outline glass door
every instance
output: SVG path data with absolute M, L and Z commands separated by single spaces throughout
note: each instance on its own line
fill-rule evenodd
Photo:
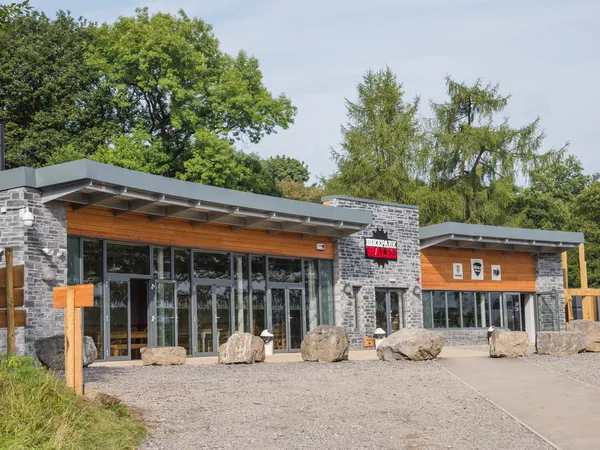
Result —
M 513 331 L 522 331 L 521 312 L 521 305 L 520 294 L 516 293 L 504 293 L 503 299 L 504 301 L 504 310 L 505 314 L 504 327 L 508 328 Z
M 215 342 L 215 351 L 218 351 L 218 346 L 226 343 L 231 334 L 231 288 L 228 286 L 213 286 L 213 298 L 214 310 L 216 311 L 215 320 Z
M 197 334 L 197 353 L 214 353 L 216 350 L 214 346 L 213 319 L 215 315 L 213 305 L 213 287 L 211 286 L 197 285 L 195 290 L 196 296 L 196 312 Z
M 405 327 L 404 318 L 404 305 L 402 292 L 398 290 L 381 289 L 377 289 L 375 298 L 376 328 L 380 328 L 386 331 L 386 335 L 389 335 Z
M 287 290 L 287 303 L 288 309 L 290 344 L 288 350 L 295 350 L 300 349 L 303 337 L 302 317 L 303 289 L 288 288 Z
M 286 296 L 286 288 L 273 288 L 270 290 L 271 296 L 271 310 L 272 330 L 274 337 L 274 350 L 278 350 L 282 351 L 287 350 L 288 345 L 287 334 L 287 329 Z
M 108 322 L 107 327 L 109 331 L 109 343 L 107 355 L 108 359 L 130 359 L 130 281 L 109 280 L 108 285 L 109 313 L 106 317 Z
M 270 289 L 271 317 L 272 328 L 274 336 L 274 350 L 281 351 L 299 350 L 304 336 L 303 309 L 304 289 L 292 287 L 278 287 Z
M 161 347 L 164 346 L 177 346 L 176 334 L 177 336 L 177 306 L 175 284 L 174 282 L 167 282 L 157 281 L 155 287 L 155 306 L 156 310 L 152 318 L 153 332 L 156 337 L 154 345 Z

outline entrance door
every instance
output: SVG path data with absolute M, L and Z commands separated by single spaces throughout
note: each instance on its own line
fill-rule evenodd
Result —
M 107 353 L 108 359 L 130 359 L 130 284 L 129 280 L 124 281 L 112 280 L 108 280 L 109 314 L 106 316 L 109 342 Z
M 161 281 L 157 281 L 155 285 L 155 302 L 152 314 L 152 334 L 156 337 L 152 339 L 154 346 L 177 346 L 177 304 L 175 283 L 169 281 L 165 282 Z
M 504 301 L 504 311 L 505 315 L 504 326 L 509 329 L 513 331 L 523 331 L 522 316 L 522 310 L 521 297 L 519 293 L 504 293 L 503 299 Z
M 386 331 L 386 335 L 389 335 L 405 327 L 404 318 L 404 305 L 402 292 L 398 290 L 386 289 L 376 289 L 376 328 L 381 328 Z
M 225 343 L 231 334 L 231 286 L 214 285 L 197 285 L 195 290 L 196 296 L 196 314 L 195 321 L 197 325 L 197 335 L 196 352 L 202 354 L 217 353 L 219 345 Z
M 303 313 L 302 309 L 304 293 L 302 288 L 283 287 L 285 288 L 270 288 L 271 312 L 271 326 L 274 336 L 274 350 L 283 351 L 290 351 L 300 349 L 303 337 Z

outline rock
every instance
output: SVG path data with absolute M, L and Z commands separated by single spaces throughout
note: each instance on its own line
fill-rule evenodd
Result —
M 261 338 L 250 333 L 234 332 L 225 343 L 218 347 L 218 362 L 221 364 L 237 364 L 242 363 L 251 364 L 257 362 L 263 362 L 265 359 L 265 347 L 264 342 Z
M 349 343 L 345 328 L 327 325 L 321 325 L 306 334 L 301 344 L 301 354 L 304 361 L 333 362 L 348 360 Z
M 388 361 L 399 360 L 408 360 L 417 361 L 435 359 L 441 351 L 444 345 L 444 338 L 428 330 L 419 328 L 407 328 L 397 331 L 386 338 L 378 345 L 377 354 L 380 360 Z
M 143 366 L 154 365 L 181 365 L 186 363 L 186 349 L 182 347 L 142 347 L 140 350 L 142 362 Z
M 508 331 L 496 329 L 492 331 L 490 339 L 490 356 L 499 358 L 504 357 L 515 357 L 524 356 L 528 347 L 528 336 L 526 332 L 518 331 Z
M 47 367 L 53 370 L 64 370 L 64 335 L 62 334 L 50 337 L 36 340 L 34 343 L 34 349 L 37 357 L 43 366 Z M 84 336 L 82 353 L 83 367 L 86 367 L 97 359 L 97 350 L 92 337 L 88 336 Z
M 581 332 L 586 335 L 587 338 L 586 351 L 591 352 L 600 352 L 600 322 L 598 322 L 587 320 L 572 320 L 567 325 L 569 331 L 577 331 Z
M 545 355 L 570 355 L 580 353 L 586 350 L 587 338 L 585 334 L 578 331 L 555 331 L 553 332 L 538 332 L 536 336 L 536 350 L 538 354 Z
M 117 397 L 110 395 L 98 390 L 91 388 L 87 386 L 84 386 L 84 391 L 83 396 L 86 400 L 97 404 L 103 406 L 107 406 L 114 405 L 120 403 L 120 401 Z

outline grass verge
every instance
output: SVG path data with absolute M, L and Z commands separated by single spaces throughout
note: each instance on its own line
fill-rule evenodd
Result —
M 120 403 L 110 405 L 105 407 L 88 402 L 76 395 L 73 390 L 67 388 L 64 380 L 59 379 L 45 369 L 36 366 L 32 358 L 20 357 L 9 357 L 0 355 L 0 449 L 132 449 L 140 446 L 146 435 L 145 426 L 128 414 L 126 406 Z

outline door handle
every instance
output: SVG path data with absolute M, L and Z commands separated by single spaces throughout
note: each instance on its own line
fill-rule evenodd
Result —
M 154 315 L 151 317 L 151 321 L 154 322 L 155 322 L 156 319 Z

